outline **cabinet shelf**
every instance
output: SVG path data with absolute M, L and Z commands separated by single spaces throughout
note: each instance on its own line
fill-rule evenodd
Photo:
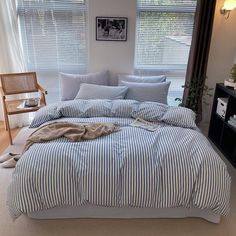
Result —
M 232 129 L 233 132 L 236 132 L 236 128 L 231 125 L 227 122 L 225 123 L 227 127 L 228 126 L 231 130 Z
M 224 124 L 230 128 L 235 132 L 236 132 L 236 127 L 233 126 L 228 123 L 228 121 L 225 121 L 221 116 L 216 113 L 215 114 Z
M 229 118 L 235 114 L 236 114 L 236 91 L 232 89 L 226 87 L 222 84 L 217 84 L 216 87 L 213 104 L 210 123 L 208 136 L 210 139 L 219 149 L 226 157 L 231 163 L 235 168 L 236 166 L 236 128 L 235 128 L 228 123 Z M 225 119 L 224 119 L 219 115 L 216 113 L 217 107 L 218 98 L 219 98 L 222 97 L 228 98 L 227 110 L 226 111 Z
M 220 115 L 215 112 L 215 115 L 224 123 L 228 123 L 224 120 L 226 119 L 223 119 Z

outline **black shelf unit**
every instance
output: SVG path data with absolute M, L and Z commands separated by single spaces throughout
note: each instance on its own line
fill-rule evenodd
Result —
M 235 114 L 236 114 L 236 90 L 226 87 L 222 84 L 216 84 L 216 86 L 213 104 L 210 123 L 208 136 L 210 139 L 226 157 L 236 169 L 236 128 L 235 128 L 229 124 L 228 123 L 229 118 Z M 217 99 L 220 97 L 224 97 L 228 98 L 227 110 L 226 111 L 225 119 L 224 119 L 216 113 L 218 101 Z

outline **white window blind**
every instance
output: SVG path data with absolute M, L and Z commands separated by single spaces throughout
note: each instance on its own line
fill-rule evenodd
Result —
M 186 69 L 192 37 L 193 26 L 197 0 L 137 0 L 137 15 L 136 38 L 135 63 L 135 69 L 139 69 L 167 71 L 185 71 Z
M 33 70 L 39 72 L 55 72 L 59 71 L 70 72 L 81 72 L 86 70 L 87 64 L 87 7 L 86 0 L 18 0 L 18 12 L 23 48 L 26 61 L 28 66 L 28 70 Z
M 174 100 L 177 98 L 182 98 L 183 92 L 182 86 L 185 82 L 185 77 L 191 43 L 194 20 L 196 8 L 197 0 L 137 0 L 137 13 L 136 36 L 135 61 L 135 72 L 142 75 L 150 75 L 163 74 L 167 75 L 167 81 L 171 81 L 171 83 L 168 95 L 168 104 L 174 106 L 180 104 Z

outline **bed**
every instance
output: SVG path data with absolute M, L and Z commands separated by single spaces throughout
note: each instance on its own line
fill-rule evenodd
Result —
M 180 107 L 173 107 L 155 102 L 140 102 L 133 100 L 84 100 L 80 99 L 52 104 L 38 111 L 30 127 L 35 128 L 58 121 L 77 123 L 111 122 L 120 126 L 120 131 L 96 139 L 79 142 L 70 142 L 64 137 L 47 142 L 34 144 L 24 153 L 18 162 L 14 172 L 12 181 L 9 187 L 7 204 L 12 217 L 16 218 L 25 213 L 30 217 L 40 219 L 69 218 L 121 218 L 200 217 L 215 223 L 220 222 L 220 217 L 228 214 L 229 210 L 230 186 L 231 180 L 225 164 L 213 149 L 208 141 L 195 125 L 195 115 L 191 110 Z M 153 132 L 137 127 L 129 126 L 138 117 L 157 125 L 157 130 Z

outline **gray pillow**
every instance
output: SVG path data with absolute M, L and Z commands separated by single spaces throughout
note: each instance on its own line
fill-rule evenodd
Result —
M 108 85 L 108 71 L 101 71 L 103 72 L 91 73 L 82 75 L 80 74 L 71 74 L 59 73 L 60 90 L 61 101 L 69 100 L 73 100 L 77 94 L 80 88 L 80 84 L 83 83 L 95 84 L 102 85 Z
M 155 83 L 138 83 L 132 82 L 120 81 L 120 85 L 127 86 L 129 89 L 126 95 L 125 99 L 134 100 L 141 101 L 139 102 L 149 101 L 167 104 L 167 100 L 168 90 L 171 82 Z
M 120 86 L 120 82 L 123 81 L 131 82 L 148 83 L 157 83 L 166 82 L 166 77 L 165 75 L 153 76 L 145 76 L 129 75 L 119 75 L 118 78 L 118 83 Z
M 125 96 L 128 90 L 129 89 L 125 86 L 108 86 L 89 84 L 83 83 L 82 85 L 81 83 L 80 89 L 75 99 L 108 99 L 112 100 L 119 99 L 123 99 Z

